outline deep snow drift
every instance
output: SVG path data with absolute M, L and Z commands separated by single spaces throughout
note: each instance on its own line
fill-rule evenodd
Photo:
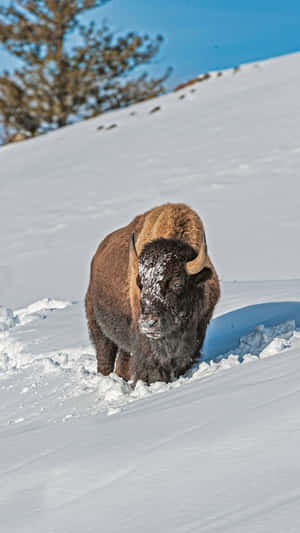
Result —
M 0 149 L 1 178 L 0 283 L 0 418 L 1 532 L 153 532 L 298 532 L 300 527 L 299 425 L 300 329 L 299 233 L 300 163 L 299 124 L 300 54 L 293 55 L 243 67 L 239 73 L 226 72 L 224 76 L 131 108 L 70 127 L 26 143 Z M 83 306 L 91 256 L 102 236 L 151 206 L 167 201 L 184 201 L 196 209 L 205 221 L 210 254 L 222 279 L 222 297 L 207 333 L 201 360 L 184 376 L 171 384 L 156 383 L 149 387 L 139 382 L 135 390 L 116 376 L 97 376 L 95 355 L 88 338 Z

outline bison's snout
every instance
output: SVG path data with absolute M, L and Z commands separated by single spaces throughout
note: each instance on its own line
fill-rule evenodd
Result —
M 147 336 L 151 338 L 158 338 L 161 336 L 160 329 L 160 320 L 158 317 L 154 316 L 147 316 L 145 317 L 141 317 L 139 321 L 139 327 L 141 332 Z
M 152 318 L 145 321 L 145 323 L 146 327 L 148 328 L 152 328 L 158 324 L 158 319 L 154 319 Z

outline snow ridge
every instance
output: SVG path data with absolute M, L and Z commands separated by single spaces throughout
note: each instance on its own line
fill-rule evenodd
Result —
M 13 331 L 35 320 L 45 320 L 50 312 L 61 311 L 73 305 L 69 302 L 45 298 L 16 311 L 9 309 L 1 308 L 1 319 L 2 329 L 0 335 L 0 374 L 4 377 L 12 372 L 31 367 L 33 383 L 39 382 L 41 387 L 41 379 L 52 374 L 60 374 L 65 382 L 65 391 L 62 401 L 74 397 L 91 394 L 92 400 L 88 409 L 94 413 L 105 410 L 109 415 L 118 412 L 128 404 L 152 395 L 172 390 L 193 381 L 207 378 L 220 371 L 278 354 L 291 346 L 295 330 L 295 321 L 290 321 L 270 327 L 259 325 L 249 334 L 241 337 L 238 346 L 234 349 L 224 354 L 220 354 L 211 359 L 206 355 L 205 360 L 200 360 L 183 376 L 169 384 L 158 382 L 148 385 L 139 381 L 135 388 L 114 373 L 104 376 L 97 374 L 95 354 L 92 346 L 66 347 L 56 351 L 51 350 L 44 353 L 33 354 L 28 351 L 26 344 L 15 340 Z

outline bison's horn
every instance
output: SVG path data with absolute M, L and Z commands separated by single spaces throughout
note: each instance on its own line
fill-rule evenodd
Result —
M 130 240 L 130 251 L 134 253 L 137 259 L 137 257 L 138 257 L 136 249 L 135 242 L 134 232 L 132 232 Z
M 132 266 L 137 264 L 138 257 L 136 248 L 135 243 L 134 233 L 133 231 L 130 238 L 129 253 L 129 257 L 130 265 Z
M 194 275 L 198 273 L 206 266 L 207 260 L 207 246 L 206 241 L 205 232 L 203 231 L 202 243 L 201 244 L 199 252 L 195 259 L 186 263 L 185 268 L 186 268 L 186 272 L 190 275 Z

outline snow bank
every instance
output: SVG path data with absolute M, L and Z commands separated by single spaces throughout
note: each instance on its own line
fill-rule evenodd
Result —
M 111 414 L 111 408 L 114 408 L 113 413 L 117 412 L 117 409 L 133 401 L 139 400 L 151 395 L 167 391 L 187 384 L 191 381 L 199 380 L 211 376 L 217 372 L 232 368 L 237 365 L 244 364 L 275 355 L 292 346 L 292 339 L 295 333 L 295 323 L 292 321 L 272 327 L 267 328 L 262 325 L 259 326 L 250 334 L 241 338 L 238 347 L 231 352 L 219 355 L 214 359 L 210 361 L 205 361 L 197 363 L 186 375 L 169 384 L 157 382 L 148 386 L 142 382 L 138 382 L 134 390 L 119 377 L 113 374 L 107 377 L 99 377 L 98 398 L 109 409 L 108 413 Z
M 40 382 L 42 376 L 56 375 L 61 374 L 65 383 L 65 393 L 63 401 L 72 397 L 78 397 L 88 394 L 92 395 L 92 401 L 90 409 L 94 414 L 103 410 L 111 414 L 117 413 L 128 404 L 148 397 L 180 387 L 194 381 L 209 377 L 220 371 L 277 354 L 292 346 L 292 341 L 295 331 L 295 321 L 290 321 L 270 327 L 259 325 L 249 334 L 241 337 L 238 344 L 234 350 L 210 358 L 206 355 L 205 360 L 199 360 L 187 374 L 168 384 L 157 382 L 149 386 L 142 382 L 138 382 L 134 388 L 114 373 L 106 377 L 96 373 L 96 360 L 94 351 L 91 346 L 64 347 L 54 351 L 50 349 L 44 352 L 31 353 L 28 346 L 14 338 L 14 332 L 34 321 L 38 324 L 40 320 L 45 320 L 49 313 L 61 312 L 72 305 L 70 302 L 48 299 L 42 299 L 14 312 L 9 310 L 2 311 L 3 330 L 0 334 L 0 372 L 17 371 L 23 368 L 31 368 L 33 373 L 33 382 Z
M 16 310 L 15 314 L 20 324 L 25 324 L 37 318 L 46 318 L 49 312 L 54 311 L 58 309 L 64 309 L 72 304 L 70 302 L 64 301 L 48 298 L 44 298 L 33 303 L 24 308 Z
M 40 360 L 26 351 L 26 345 L 22 342 L 16 341 L 14 337 L 14 331 L 19 329 L 37 319 L 46 319 L 49 313 L 60 309 L 64 309 L 72 305 L 70 302 L 56 300 L 48 298 L 45 298 L 27 306 L 27 307 L 14 311 L 8 308 L 0 307 L 0 372 L 6 372 L 13 369 L 18 369 L 33 362 L 37 362 Z M 45 361 L 44 367 L 50 369 L 49 362 L 42 357 L 41 360 Z
M 10 328 L 15 326 L 19 321 L 17 316 L 15 315 L 11 309 L 6 308 L 2 306 L 0 306 L 0 332 L 2 332 Z

